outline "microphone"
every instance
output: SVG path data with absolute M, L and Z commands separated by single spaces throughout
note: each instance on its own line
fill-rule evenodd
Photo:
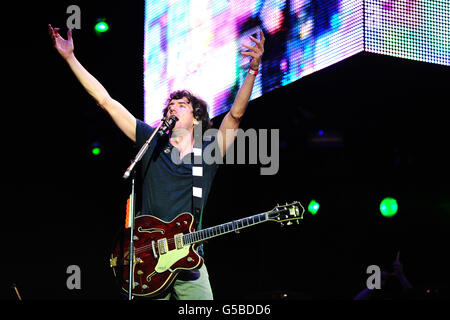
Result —
M 158 132 L 158 135 L 161 136 L 165 135 L 168 132 L 172 131 L 177 121 L 180 120 L 175 116 L 173 116 L 168 119 L 165 118 L 163 123 L 161 127 Z

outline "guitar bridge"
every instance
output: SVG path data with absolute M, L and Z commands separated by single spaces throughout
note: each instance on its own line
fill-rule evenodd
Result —
M 155 242 L 156 241 L 152 240 L 151 245 L 152 245 L 153 255 L 155 259 L 159 259 L 158 258 L 156 251 Z

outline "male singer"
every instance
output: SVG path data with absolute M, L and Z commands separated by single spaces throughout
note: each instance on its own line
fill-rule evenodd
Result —
M 172 157 L 172 151 L 175 147 L 180 160 L 192 156 L 194 145 L 194 127 L 199 124 L 207 128 L 210 122 L 205 101 L 182 89 L 169 95 L 164 111 L 164 116 L 168 117 L 175 116 L 179 119 L 166 141 L 162 140 L 157 148 L 145 155 L 142 166 L 144 171 L 143 176 L 142 213 L 152 215 L 166 221 L 170 221 L 179 214 L 185 212 L 192 212 L 193 191 L 192 161 L 184 161 L 175 164 Z M 140 148 L 155 129 L 134 117 L 122 104 L 112 98 L 107 91 L 80 63 L 75 56 L 71 29 L 67 33 L 67 41 L 59 33 L 59 28 L 53 28 L 49 24 L 48 29 L 55 48 L 68 64 L 70 68 L 87 92 L 95 99 L 96 103 L 108 113 L 120 130 Z M 251 57 L 250 68 L 243 83 L 236 96 L 233 105 L 222 121 L 216 139 L 212 139 L 209 143 L 216 143 L 223 158 L 227 149 L 235 141 L 225 134 L 227 130 L 237 130 L 241 119 L 245 113 L 252 91 L 264 50 L 265 35 L 260 31 L 260 40 L 250 36 L 255 45 L 251 46 L 242 44 L 249 51 L 241 52 L 242 55 Z M 157 298 L 166 300 L 171 299 L 209 300 L 213 298 L 207 270 L 204 263 L 200 269 L 181 273 L 170 288 Z M 217 168 L 214 164 L 205 164 L 203 168 L 203 189 L 205 202 Z M 203 148 L 209 144 L 205 142 Z

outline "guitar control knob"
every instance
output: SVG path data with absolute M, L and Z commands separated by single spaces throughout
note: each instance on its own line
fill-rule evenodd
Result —
M 142 275 L 143 273 L 143 271 L 142 270 L 138 270 L 137 273 L 138 275 Z
M 142 286 L 142 290 L 143 288 L 144 290 L 148 288 L 149 287 L 145 284 L 143 284 Z
M 194 260 L 190 257 L 188 257 L 187 260 L 188 262 L 192 262 Z
M 176 226 L 179 226 L 182 225 L 178 222 L 176 222 Z

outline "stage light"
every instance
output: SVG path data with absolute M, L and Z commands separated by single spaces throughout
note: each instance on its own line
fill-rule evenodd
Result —
M 98 147 L 93 147 L 91 151 L 92 154 L 96 156 L 100 154 L 101 153 L 101 149 Z
M 380 204 L 380 210 L 381 214 L 385 217 L 392 217 L 397 213 L 398 209 L 398 205 L 397 200 L 391 197 L 387 197 L 383 199 Z
M 99 156 L 101 154 L 102 150 L 100 145 L 99 142 L 96 141 L 92 143 L 90 147 L 91 155 L 95 156 Z
M 320 206 L 318 202 L 313 199 L 312 199 L 309 204 L 308 207 L 308 211 L 313 215 L 315 215 L 318 211 Z
M 105 19 L 100 19 L 102 20 L 98 21 L 94 28 L 97 34 L 103 33 L 109 30 L 109 26 Z

